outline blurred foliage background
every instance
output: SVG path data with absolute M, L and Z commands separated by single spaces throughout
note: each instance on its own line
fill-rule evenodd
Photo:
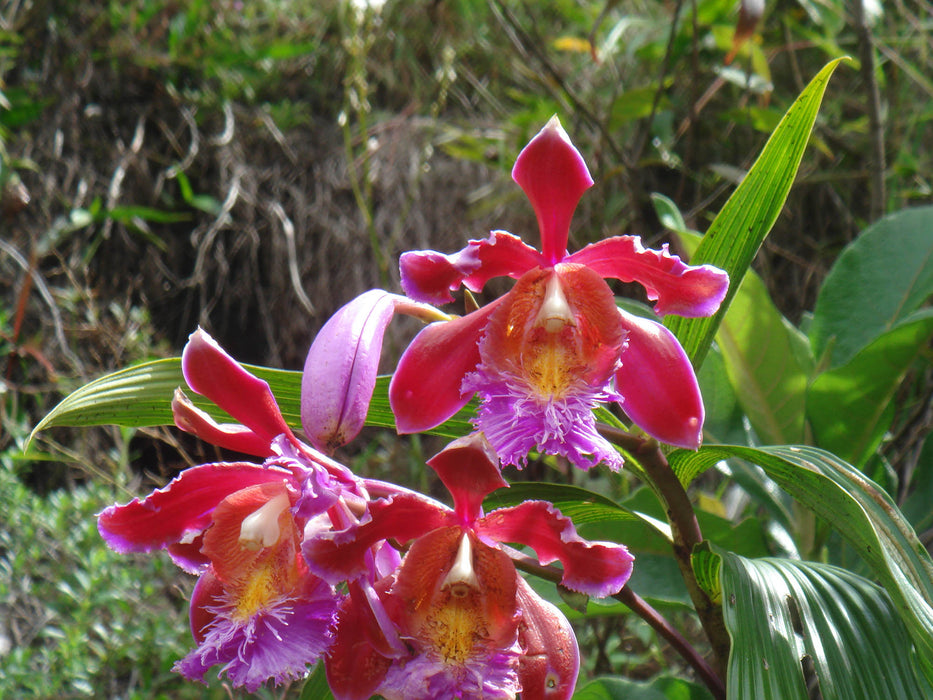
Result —
M 189 645 L 183 609 L 190 583 L 165 561 L 118 558 L 95 535 L 92 513 L 166 480 L 182 466 L 218 457 L 169 430 L 51 430 L 22 455 L 28 431 L 62 396 L 93 377 L 140 360 L 179 353 L 189 333 L 200 323 L 239 360 L 299 370 L 314 333 L 337 307 L 373 285 L 398 290 L 397 256 L 407 249 L 453 250 L 497 227 L 533 237 L 535 216 L 508 176 L 515 154 L 556 113 L 589 164 L 597 184 L 574 217 L 571 248 L 611 235 L 635 232 L 653 247 L 667 239 L 650 196 L 661 193 L 677 205 L 691 229 L 704 230 L 800 90 L 828 60 L 846 54 L 856 59 L 834 76 L 789 202 L 754 264 L 778 309 L 796 325 L 806 320 L 829 266 L 860 230 L 886 212 L 933 201 L 933 5 L 927 0 L 897 0 L 884 4 L 844 0 L 768 1 L 754 32 L 727 65 L 739 14 L 735 0 L 555 0 L 388 0 L 385 4 L 297 0 L 101 0 L 1 0 L 0 5 L 0 420 L 0 695 L 43 697 L 200 697 L 202 690 L 181 683 L 168 669 Z M 648 628 L 633 617 L 627 630 L 592 620 L 579 634 L 590 652 L 585 672 L 645 678 L 671 663 Z M 354 459 L 398 478 L 423 479 L 417 450 L 383 434 L 375 435 Z M 909 474 L 919 458 L 920 434 L 905 429 L 891 449 L 893 470 Z M 930 424 L 930 376 L 909 378 L 916 422 Z M 397 350 L 412 329 L 401 324 L 394 331 Z M 210 692 L 228 697 L 216 681 Z

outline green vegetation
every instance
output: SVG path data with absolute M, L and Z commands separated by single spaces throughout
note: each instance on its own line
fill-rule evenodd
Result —
M 692 231 L 707 231 L 790 105 L 827 62 L 849 54 L 829 83 L 791 192 L 719 331 L 701 374 L 708 410 L 707 442 L 745 445 L 710 457 L 679 457 L 704 531 L 736 553 L 710 565 L 737 586 L 768 567 L 749 563 L 767 554 L 839 564 L 872 578 L 898 580 L 886 564 L 870 570 L 832 527 L 829 511 L 805 511 L 788 497 L 791 456 L 755 450 L 759 445 L 797 443 L 829 449 L 879 484 L 928 548 L 933 540 L 933 444 L 928 438 L 933 391 L 929 275 L 933 158 L 933 67 L 929 2 L 899 0 L 859 19 L 844 0 L 769 2 L 755 33 L 727 66 L 736 22 L 735 0 L 637 1 L 391 0 L 380 8 L 340 1 L 139 0 L 11 3 L 0 18 L 0 589 L 0 697 L 229 697 L 212 676 L 210 690 L 181 681 L 170 666 L 190 648 L 185 599 L 193 582 L 163 557 L 129 557 L 111 552 L 95 532 L 94 513 L 166 482 L 179 468 L 218 457 L 170 429 L 44 430 L 23 454 L 30 431 L 63 397 L 95 378 L 131 364 L 175 355 L 200 323 L 240 361 L 299 370 L 312 336 L 334 310 L 367 287 L 398 289 L 397 255 L 406 249 L 454 250 L 493 227 L 531 235 L 534 215 L 507 178 L 519 147 L 556 112 L 589 162 L 598 185 L 575 216 L 570 247 L 624 232 L 694 251 Z M 660 672 L 690 674 L 683 662 L 642 620 L 620 605 L 591 606 L 575 620 L 585 659 L 579 697 L 620 697 L 632 687 L 664 697 L 701 697 L 698 687 Z M 631 543 L 640 563 L 633 584 L 699 645 L 703 638 L 679 574 L 656 531 L 615 514 L 588 526 Z M 428 488 L 420 455 L 434 454 L 432 436 L 403 443 L 374 431 L 369 442 L 342 456 L 362 472 Z M 593 473 L 576 482 L 636 512 L 663 520 L 664 512 L 634 477 Z M 850 484 L 833 462 L 813 457 L 813 482 Z M 530 465 L 521 478 L 573 478 L 543 462 Z M 825 580 L 816 564 L 787 576 L 792 580 Z M 873 621 L 889 621 L 891 601 L 881 595 Z M 398 352 L 413 327 L 400 327 L 387 346 Z M 585 681 L 606 673 L 624 678 L 584 688 Z M 263 697 L 298 696 L 295 687 Z

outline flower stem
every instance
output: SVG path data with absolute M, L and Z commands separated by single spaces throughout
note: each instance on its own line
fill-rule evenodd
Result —
M 641 467 L 654 486 L 664 505 L 672 531 L 674 555 L 701 623 L 712 648 L 719 677 L 723 677 L 730 647 L 730 639 L 723 619 L 721 607 L 715 603 L 697 581 L 691 562 L 691 556 L 695 546 L 701 543 L 703 539 L 693 506 L 684 487 L 670 466 L 655 439 L 639 437 L 620 429 L 600 424 L 599 431 L 606 439 L 623 448 Z

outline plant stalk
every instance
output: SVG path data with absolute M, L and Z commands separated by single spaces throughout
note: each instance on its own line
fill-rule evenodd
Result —
M 720 608 L 699 584 L 692 567 L 691 556 L 695 546 L 701 543 L 703 539 L 693 506 L 683 485 L 673 471 L 655 439 L 636 436 L 617 428 L 600 424 L 599 432 L 610 441 L 624 449 L 631 457 L 637 461 L 653 484 L 663 503 L 672 531 L 674 555 L 702 626 L 714 653 L 715 667 L 719 678 L 724 677 L 731 643 Z

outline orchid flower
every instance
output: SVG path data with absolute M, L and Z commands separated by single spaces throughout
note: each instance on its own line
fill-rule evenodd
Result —
M 220 663 L 233 684 L 254 692 L 268 678 L 280 683 L 302 677 L 308 665 L 324 654 L 331 643 L 331 630 L 339 599 L 332 587 L 310 571 L 300 550 L 307 523 L 317 516 L 367 497 L 364 488 L 347 469 L 299 441 L 285 421 L 266 382 L 249 373 L 200 329 L 191 336 L 181 359 L 187 385 L 212 400 L 243 424 L 218 424 L 177 390 L 172 406 L 178 426 L 220 446 L 266 458 L 262 464 L 235 462 L 204 464 L 186 469 L 166 487 L 129 503 L 108 507 L 98 517 L 98 530 L 112 548 L 121 552 L 167 549 L 178 566 L 200 576 L 191 599 L 190 624 L 198 647 L 174 667 L 189 679 L 201 680 L 209 668 Z
M 536 698 L 569 698 L 579 669 L 579 653 L 571 627 L 557 609 L 540 598 L 519 575 L 500 543 L 521 543 L 533 549 L 542 564 L 559 560 L 563 566 L 563 586 L 591 595 L 604 596 L 618 592 L 631 575 L 633 559 L 623 545 L 586 541 L 578 536 L 571 521 L 547 502 L 531 501 L 483 514 L 481 502 L 489 492 L 508 485 L 501 476 L 495 453 L 481 432 L 454 441 L 428 462 L 453 496 L 454 509 L 414 493 L 400 493 L 370 502 L 368 516 L 343 531 L 326 531 L 304 541 L 304 556 L 314 571 L 332 583 L 349 579 L 351 591 L 339 610 L 335 642 L 325 661 L 329 684 L 338 700 L 365 699 L 377 692 L 386 698 L 514 698 L 517 693 Z M 372 571 L 366 562 L 372 547 L 386 541 L 410 545 L 399 568 L 367 587 L 352 587 Z
M 540 226 L 541 252 L 506 231 L 494 231 L 487 239 L 473 241 L 452 256 L 430 251 L 407 252 L 400 259 L 401 281 L 409 303 L 443 304 L 454 300 L 450 293 L 461 286 L 478 293 L 492 277 L 509 276 L 518 280 L 510 292 L 461 318 L 442 319 L 424 328 L 402 355 L 388 392 L 399 433 L 427 431 L 448 419 L 476 393 L 482 401 L 474 425 L 485 433 L 503 462 L 522 466 L 533 448 L 563 456 L 585 469 L 602 461 L 616 469 L 623 463 L 619 454 L 596 430 L 592 409 L 601 402 L 618 401 L 632 422 L 660 441 L 693 449 L 700 445 L 705 410 L 694 371 L 677 339 L 660 323 L 619 310 L 605 278 L 641 283 L 659 316 L 672 313 L 690 317 L 709 316 L 717 310 L 729 287 L 726 273 L 709 265 L 689 266 L 667 250 L 645 250 L 637 236 L 614 236 L 567 254 L 570 220 L 581 196 L 594 183 L 585 163 L 555 116 L 520 153 L 511 175 L 530 200 Z M 378 364 L 382 333 L 395 311 L 406 312 L 399 296 L 371 290 L 339 310 L 313 343 L 304 378 L 328 384 L 343 406 L 354 406 L 361 426 Z M 312 367 L 311 356 L 340 345 L 352 360 L 352 369 L 329 377 Z

